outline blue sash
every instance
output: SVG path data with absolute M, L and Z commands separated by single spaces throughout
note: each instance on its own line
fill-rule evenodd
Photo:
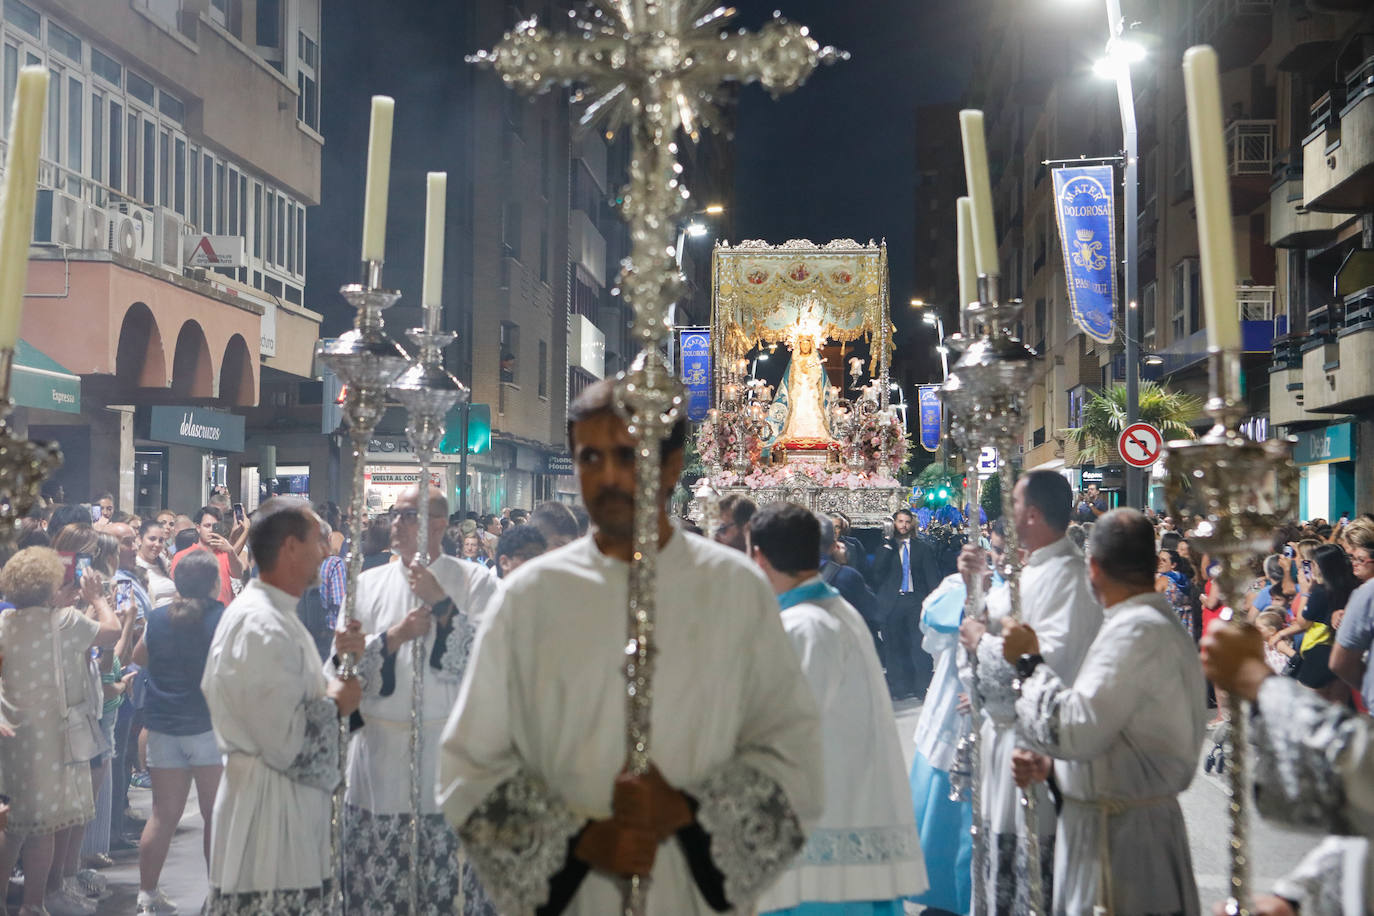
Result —
M 813 581 L 782 593 L 778 597 L 781 610 L 785 610 L 798 604 L 824 598 L 834 597 L 840 595 L 838 591 L 823 581 Z

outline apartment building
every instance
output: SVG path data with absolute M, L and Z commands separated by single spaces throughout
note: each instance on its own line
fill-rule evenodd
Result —
M 75 0 L 5 0 L 0 10 L 4 136 L 19 67 L 45 66 L 50 75 L 38 208 L 23 321 L 20 362 L 41 371 L 18 370 L 19 422 L 35 438 L 59 441 L 67 458 L 58 478 L 73 499 L 113 491 L 120 507 L 146 513 L 170 504 L 184 511 L 203 504 L 212 484 L 242 485 L 230 475 L 230 460 L 246 446 L 245 410 L 258 403 L 265 383 L 308 379 L 320 315 L 305 308 L 307 210 L 320 200 L 319 86 L 321 11 L 320 0 L 133 0 L 124 4 Z

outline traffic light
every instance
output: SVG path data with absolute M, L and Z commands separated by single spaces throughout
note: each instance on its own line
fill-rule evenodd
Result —
M 491 410 L 489 404 L 472 404 L 466 408 L 468 413 L 467 438 L 467 449 L 469 454 L 483 454 L 491 450 Z M 450 409 L 445 420 L 445 435 L 439 446 L 440 454 L 460 454 L 462 449 L 462 438 L 464 406 L 460 404 Z

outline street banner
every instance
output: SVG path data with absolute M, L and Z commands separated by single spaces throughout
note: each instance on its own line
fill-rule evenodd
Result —
M 1115 335 L 1116 267 L 1117 263 L 1113 193 L 1115 172 L 1111 165 L 1056 168 L 1053 172 L 1057 221 L 1064 258 L 1066 282 L 1073 319 L 1084 332 L 1096 341 L 1112 344 Z
M 680 331 L 682 363 L 681 376 L 687 391 L 687 413 L 689 421 L 700 422 L 705 418 L 710 407 L 711 368 L 710 355 L 710 332 L 707 328 Z
M 942 403 L 939 395 L 940 385 L 923 385 L 918 387 L 919 420 L 920 424 L 920 444 L 926 451 L 935 452 L 939 446 L 942 429 Z

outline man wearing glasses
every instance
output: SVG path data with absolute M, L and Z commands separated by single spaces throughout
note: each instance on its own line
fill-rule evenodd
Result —
M 444 555 L 440 546 L 450 510 L 442 491 L 429 487 L 428 558 L 418 559 L 418 487 L 403 492 L 389 513 L 392 551 L 398 560 L 367 571 L 358 578 L 356 615 L 369 638 L 360 668 L 365 686 L 360 711 L 364 723 L 350 744 L 345 809 L 345 911 L 351 914 L 408 912 L 409 856 L 396 854 L 398 839 L 410 836 L 409 740 L 414 672 L 413 640 L 421 640 L 422 676 L 420 778 L 423 785 L 421 815 L 422 896 L 419 912 L 452 912 L 460 890 L 456 833 L 446 824 L 429 789 L 435 782 L 435 763 L 443 725 L 456 700 L 476 631 L 477 617 L 495 591 L 497 579 L 484 567 Z
M 721 499 L 718 506 L 720 524 L 715 533 L 714 538 L 717 542 L 743 552 L 747 551 L 745 538 L 748 525 L 757 509 L 756 504 L 749 498 L 739 494 L 730 494 Z

